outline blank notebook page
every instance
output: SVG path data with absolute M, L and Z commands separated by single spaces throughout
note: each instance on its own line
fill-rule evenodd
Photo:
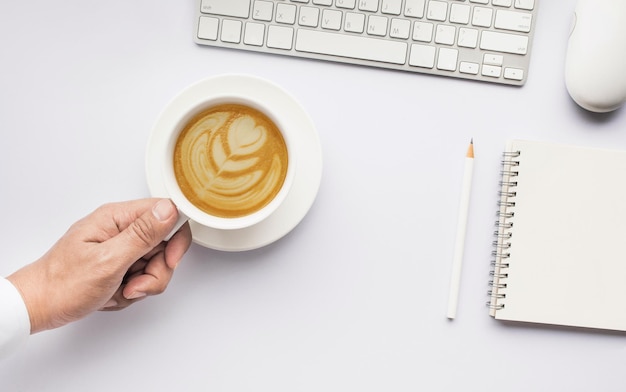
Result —
M 504 200 L 500 213 L 506 224 L 499 230 L 501 239 L 497 253 L 491 301 L 491 313 L 496 319 L 617 330 L 626 330 L 626 152 L 586 148 L 527 141 L 509 141 L 507 151 L 520 153 L 513 160 L 520 165 L 504 167 L 504 172 L 510 169 L 512 177 L 503 174 L 503 182 L 511 184 L 503 186 Z

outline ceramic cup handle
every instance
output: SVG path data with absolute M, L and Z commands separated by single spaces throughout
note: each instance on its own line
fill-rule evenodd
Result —
M 178 211 L 178 218 L 176 223 L 174 227 L 170 233 L 166 236 L 165 241 L 169 241 L 174 234 L 178 231 L 183 224 L 189 220 L 189 216 L 188 218 L 179 208 Z

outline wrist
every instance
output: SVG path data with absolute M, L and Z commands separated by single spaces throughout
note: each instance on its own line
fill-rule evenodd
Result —
M 31 279 L 25 271 L 30 266 L 26 266 L 10 275 L 6 278 L 17 290 L 21 296 L 29 316 L 30 326 L 30 335 L 44 330 L 44 316 L 42 312 L 43 307 L 38 305 L 39 301 L 35 300 L 37 296 L 33 286 L 33 279 Z

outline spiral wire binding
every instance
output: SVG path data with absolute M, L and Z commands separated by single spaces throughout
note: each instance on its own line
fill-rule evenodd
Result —
M 508 271 L 511 245 L 513 222 L 515 214 L 512 210 L 515 206 L 516 188 L 518 184 L 517 179 L 519 172 L 518 168 L 520 164 L 519 158 L 521 154 L 520 150 L 519 151 L 504 152 L 501 164 L 501 176 L 498 206 L 497 219 L 495 222 L 496 229 L 494 236 L 490 276 L 489 285 L 491 288 L 488 292 L 490 299 L 487 303 L 492 312 L 502 309 L 505 305 Z

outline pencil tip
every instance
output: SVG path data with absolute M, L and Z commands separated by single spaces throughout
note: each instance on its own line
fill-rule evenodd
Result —
M 473 142 L 473 138 L 472 138 L 469 146 L 467 152 L 466 157 L 470 158 L 474 158 L 474 151 Z

